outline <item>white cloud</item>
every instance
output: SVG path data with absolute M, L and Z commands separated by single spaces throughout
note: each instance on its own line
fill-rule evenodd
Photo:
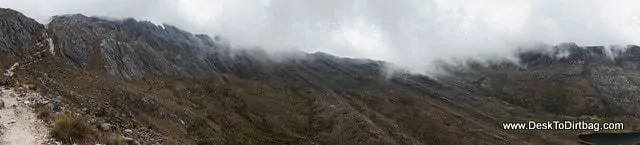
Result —
M 640 2 L 635 0 L 463 0 L 325 0 L 321 1 L 287 0 L 99 0 L 0 0 L 0 6 L 16 9 L 43 22 L 53 15 L 75 13 L 115 17 L 133 17 L 159 23 L 167 23 L 176 25 L 194 33 L 219 34 L 229 38 L 234 44 L 252 46 L 261 46 L 270 50 L 297 49 L 308 51 L 326 51 L 340 56 L 363 57 L 390 61 L 422 71 L 426 70 L 434 60 L 452 57 L 470 57 L 480 55 L 503 55 L 508 53 L 520 44 L 535 42 L 543 42 L 551 44 L 566 42 L 576 42 L 582 45 L 640 44 Z

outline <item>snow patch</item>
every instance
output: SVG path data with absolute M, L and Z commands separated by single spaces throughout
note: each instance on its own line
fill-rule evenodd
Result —
M 53 44 L 52 38 L 48 38 L 46 39 L 48 42 L 49 48 L 49 52 L 53 55 L 55 56 L 55 50 L 54 52 L 55 48 L 54 43 Z
M 614 49 L 614 48 L 610 46 L 611 47 L 606 47 L 604 48 L 605 54 L 606 56 L 612 60 L 614 60 L 617 56 L 617 54 L 615 53 L 613 53 L 612 49 Z

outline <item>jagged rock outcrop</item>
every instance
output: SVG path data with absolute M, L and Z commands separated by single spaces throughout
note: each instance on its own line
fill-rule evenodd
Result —
M 48 47 L 49 44 L 46 42 L 47 35 L 45 27 L 33 19 L 29 18 L 18 12 L 8 9 L 0 8 L 0 31 L 0 54 L 0 67 L 5 69 L 13 65 L 18 58 L 32 57 L 42 49 Z
M 4 33 L 0 33 L 0 54 L 7 56 L 22 56 L 33 53 L 37 51 L 35 46 L 42 45 L 45 44 L 40 43 L 45 35 L 45 29 L 43 25 L 32 19 L 27 17 L 20 13 L 12 10 L 6 9 L 0 9 L 0 17 L 3 17 L 0 21 L 0 31 Z
M 197 72 L 201 72 L 209 70 L 203 62 L 201 56 L 205 49 L 212 49 L 209 47 L 205 48 L 203 40 L 188 33 L 171 26 L 158 26 L 149 22 L 141 22 L 131 19 L 127 19 L 119 21 L 109 21 L 93 17 L 89 17 L 81 15 L 67 15 L 65 16 L 55 16 L 49 26 L 55 43 L 60 49 L 61 57 L 66 57 L 70 63 L 77 67 L 84 69 L 92 69 L 104 70 L 110 74 L 128 79 L 134 79 L 150 75 L 161 75 L 184 76 L 192 75 Z

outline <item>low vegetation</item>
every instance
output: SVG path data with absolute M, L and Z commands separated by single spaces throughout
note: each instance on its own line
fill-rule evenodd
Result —
M 122 145 L 126 144 L 124 143 L 121 135 L 113 133 L 101 133 L 96 141 L 102 144 L 111 145 Z
M 41 106 L 36 109 L 37 113 L 37 118 L 44 120 L 50 120 L 51 116 L 53 112 L 51 108 L 47 106 L 41 105 L 43 106 Z
M 89 138 L 95 134 L 91 126 L 84 120 L 72 115 L 68 114 L 64 114 L 55 118 L 55 122 L 53 123 L 53 127 L 50 133 L 51 137 L 56 139 L 65 143 L 72 143 Z

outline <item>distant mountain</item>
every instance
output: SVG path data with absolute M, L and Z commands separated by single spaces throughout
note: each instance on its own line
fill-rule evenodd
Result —
M 66 105 L 65 111 L 79 114 L 97 128 L 104 123 L 114 124 L 116 129 L 110 131 L 123 134 L 142 143 L 179 144 L 494 144 L 579 144 L 578 135 L 593 132 L 588 130 L 565 131 L 503 130 L 502 122 L 525 122 L 531 120 L 572 120 L 626 122 L 625 131 L 635 131 L 637 127 L 631 125 L 640 123 L 638 110 L 640 73 L 636 69 L 640 64 L 640 46 L 631 46 L 610 48 L 600 47 L 582 47 L 569 43 L 556 46 L 541 46 L 534 49 L 524 49 L 516 54 L 520 62 L 504 61 L 487 62 L 469 61 L 464 65 L 444 64 L 440 67 L 449 75 L 434 77 L 398 72 L 392 75 L 385 72 L 388 63 L 374 60 L 342 58 L 319 52 L 310 54 L 299 52 L 284 60 L 274 60 L 262 49 L 235 49 L 220 40 L 219 36 L 195 35 L 169 25 L 156 25 L 149 22 L 126 19 L 115 21 L 81 15 L 54 16 L 49 24 L 43 25 L 11 9 L 0 9 L 0 68 L 10 68 L 15 62 L 19 64 L 14 76 L 1 78 L 8 84 L 35 84 L 37 90 L 59 99 Z M 83 138 L 90 141 L 96 138 Z

